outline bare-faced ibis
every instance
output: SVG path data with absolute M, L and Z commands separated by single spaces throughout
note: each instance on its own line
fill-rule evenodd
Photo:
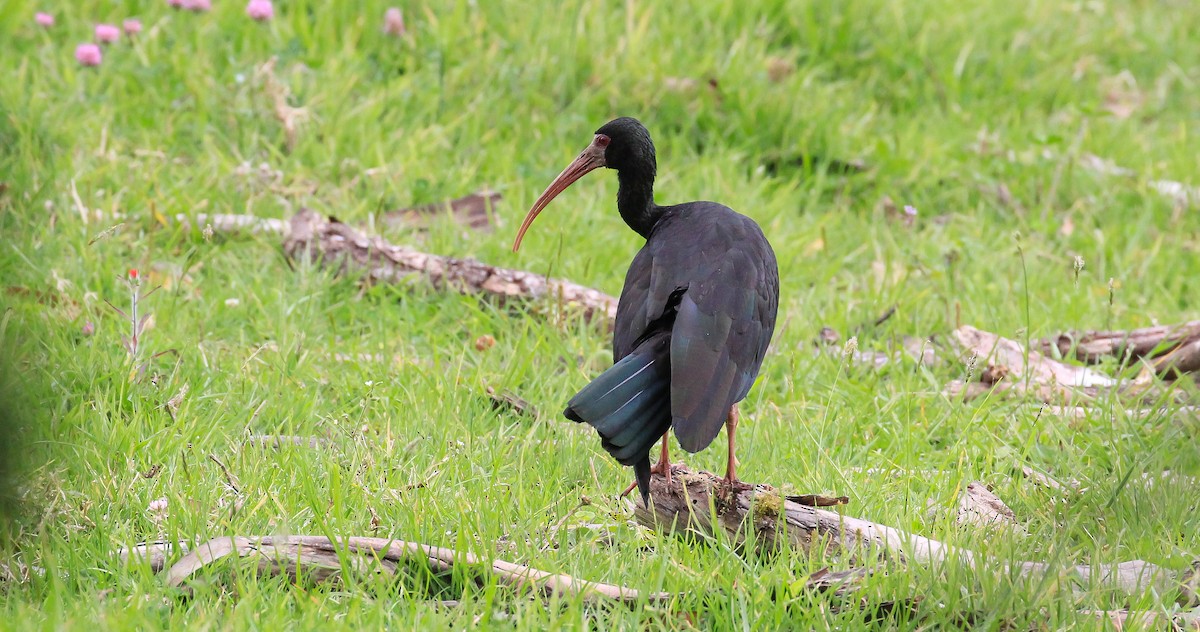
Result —
M 728 440 L 727 482 L 736 483 L 735 431 L 738 420 L 737 403 L 746 397 L 758 373 L 774 329 L 777 314 L 779 279 L 775 254 L 757 223 L 721 204 L 702 201 L 669 206 L 658 206 L 653 198 L 656 163 L 655 148 L 645 127 L 634 118 L 618 118 L 597 129 L 590 145 L 547 187 L 523 220 L 512 249 L 516 251 L 533 220 L 559 194 L 589 171 L 605 166 L 618 172 L 617 208 L 624 221 L 646 241 L 629 268 L 618 305 L 613 338 L 613 365 L 570 399 L 564 415 L 571 420 L 591 424 L 601 436 L 603 446 L 620 464 L 632 466 L 644 502 L 648 502 L 651 472 L 670 477 L 666 432 L 673 427 L 680 445 L 691 454 L 706 448 L 726 424 Z M 648 454 L 660 435 L 663 439 L 660 461 L 651 468 Z

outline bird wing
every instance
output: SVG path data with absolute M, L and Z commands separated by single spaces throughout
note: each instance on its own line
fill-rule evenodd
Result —
M 663 227 L 663 236 L 656 231 L 631 266 L 618 308 L 613 354 L 622 358 L 649 334 L 669 328 L 671 332 L 671 409 L 676 435 L 682 447 L 692 453 L 703 449 L 716 437 L 732 405 L 745 397 L 756 377 L 774 328 L 778 297 L 778 276 L 774 255 L 758 227 L 750 220 L 727 210 L 715 221 L 705 221 L 695 212 Z

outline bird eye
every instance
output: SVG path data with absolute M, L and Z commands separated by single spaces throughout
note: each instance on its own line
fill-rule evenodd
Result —
M 595 144 L 601 147 L 606 147 L 610 143 L 611 139 L 607 135 L 601 134 L 596 134 L 594 142 Z

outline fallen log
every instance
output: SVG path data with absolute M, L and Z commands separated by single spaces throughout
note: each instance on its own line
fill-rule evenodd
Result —
M 1064 565 L 1032 561 L 984 562 L 977 552 L 841 513 L 792 502 L 770 486 L 762 485 L 732 491 L 722 479 L 708 472 L 694 472 L 680 464 L 675 464 L 669 481 L 658 473 L 651 478 L 649 507 L 639 501 L 635 506 L 635 519 L 642 525 L 662 532 L 708 539 L 720 535 L 739 545 L 751 543 L 764 551 L 786 546 L 812 553 L 819 547 L 827 553 L 843 553 L 862 560 L 875 556 L 885 559 L 937 566 L 954 563 L 1031 580 L 1062 578 L 1084 585 L 1094 582 L 1106 584 L 1129 596 L 1153 589 L 1161 595 L 1177 595 L 1181 603 L 1196 601 L 1194 590 L 1189 591 L 1196 566 L 1178 572 L 1140 560 L 1098 565 Z
M 389 243 L 380 237 L 367 235 L 355 228 L 305 209 L 289 219 L 290 228 L 284 242 L 284 251 L 293 259 L 304 258 L 334 269 L 340 274 L 361 273 L 374 282 L 397 283 L 423 281 L 438 289 L 457 291 L 464 294 L 484 294 L 506 301 L 550 300 L 567 309 L 578 310 L 586 320 L 611 321 L 615 318 L 617 299 L 597 290 L 559 279 L 551 279 L 533 272 L 496 267 L 471 259 L 461 259 L 426 253 Z
M 943 391 L 948 397 L 965 401 L 989 394 L 1013 393 L 1024 396 L 1031 396 L 1051 405 L 1076 407 L 1094 402 L 1106 395 L 1115 394 L 1125 401 L 1138 402 L 1141 407 L 1162 407 L 1164 403 L 1183 404 L 1186 398 L 1182 393 L 1164 392 L 1152 373 L 1144 372 L 1135 379 L 1122 381 L 1090 367 L 1065 363 L 1034 350 L 1027 351 L 1022 343 L 965 325 L 954 330 L 951 340 L 968 366 L 968 375 L 978 381 L 953 380 Z
M 245 558 L 255 563 L 260 573 L 285 574 L 294 579 L 301 574 L 319 582 L 328 580 L 348 568 L 367 573 L 394 574 L 400 562 L 410 559 L 423 559 L 440 573 L 460 564 L 485 568 L 501 582 L 517 589 L 534 591 L 547 598 L 577 596 L 587 602 L 616 601 L 635 603 L 641 600 L 657 603 L 671 600 L 675 595 L 668 593 L 644 593 L 634 589 L 604 583 L 584 581 L 568 575 L 553 573 L 502 560 L 485 561 L 471 554 L 447 548 L 386 538 L 364 537 L 348 537 L 333 539 L 323 536 L 298 536 L 235 536 L 216 538 L 196 547 L 168 568 L 165 564 L 166 557 L 177 549 L 174 543 L 160 542 L 140 545 L 119 551 L 121 559 L 148 563 L 154 571 L 165 569 L 167 586 L 179 587 L 200 570 L 226 558 Z
M 1148 360 L 1156 374 L 1163 376 L 1200 371 L 1200 319 L 1179 324 L 1159 326 L 1129 330 L 1069 332 L 1041 340 L 1038 345 L 1042 353 L 1074 358 L 1088 364 L 1095 364 L 1108 359 L 1116 359 L 1123 365 L 1144 358 Z
M 973 354 L 986 361 L 989 367 L 1003 367 L 1003 374 L 983 381 L 988 382 L 998 382 L 1000 378 L 1007 378 L 1012 384 L 1026 381 L 1041 386 L 1058 386 L 1070 388 L 1113 387 L 1117 382 L 1114 378 L 1089 368 L 1070 365 L 1055 360 L 1035 351 L 1026 351 L 1020 343 L 964 324 L 953 332 L 952 340 L 964 350 L 964 355 Z M 989 375 L 986 370 L 980 375 L 986 379 Z

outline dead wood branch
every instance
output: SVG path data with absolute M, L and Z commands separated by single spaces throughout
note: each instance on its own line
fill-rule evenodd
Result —
M 1013 383 L 1027 381 L 1039 385 L 1069 387 L 1110 387 L 1117 383 L 1113 378 L 1088 368 L 1068 365 L 1046 357 L 1035 351 L 1026 352 L 1019 342 L 965 325 L 954 331 L 952 338 L 964 351 L 964 355 L 975 354 L 978 358 L 986 360 L 989 367 L 1004 367 L 1007 378 Z
M 987 529 L 998 527 L 1016 532 L 1025 533 L 1025 529 L 1017 522 L 1015 513 L 995 494 L 983 482 L 972 482 L 967 484 L 960 497 L 956 520 L 959 525 Z
M 217 538 L 198 546 L 168 569 L 166 581 L 169 586 L 180 586 L 204 567 L 231 556 L 253 560 L 261 572 L 272 574 L 303 575 L 321 582 L 342 572 L 344 560 L 349 567 L 363 572 L 393 574 L 401 561 L 422 557 L 437 571 L 447 571 L 457 564 L 485 567 L 503 583 L 517 589 L 532 590 L 546 597 L 579 597 L 588 602 L 616 601 L 634 603 L 644 599 L 651 602 L 667 602 L 676 595 L 668 593 L 644 593 L 621 586 L 580 580 L 569 575 L 552 573 L 501 560 L 486 562 L 471 554 L 441 547 L 384 538 L 349 537 L 333 540 L 323 536 L 238 536 Z M 126 557 L 154 562 L 153 549 L 136 547 L 126 553 Z
M 639 501 L 635 507 L 635 517 L 641 525 L 664 532 L 711 538 L 718 533 L 738 544 L 745 543 L 749 534 L 758 547 L 772 550 L 782 544 L 806 551 L 819 547 L 828 552 L 843 552 L 860 559 L 878 554 L 883 558 L 940 566 L 949 563 L 959 563 L 978 570 L 989 569 L 1034 580 L 1049 577 L 1060 577 L 1085 585 L 1091 582 L 1108 584 L 1127 595 L 1136 595 L 1148 589 L 1185 596 L 1180 583 L 1190 576 L 1140 560 L 1092 566 L 1084 565 L 1067 566 L 1042 562 L 1020 561 L 983 566 L 978 553 L 877 523 L 791 502 L 770 486 L 760 485 L 732 494 L 721 478 L 707 472 L 693 472 L 681 465 L 675 465 L 670 482 L 657 473 L 651 480 L 651 503 L 649 508 Z
M 117 551 L 118 557 L 124 562 L 133 561 L 148 564 L 152 572 L 159 572 L 166 568 L 166 563 L 168 559 L 178 554 L 186 554 L 195 544 L 186 542 L 157 541 L 153 542 L 140 543 L 131 547 L 122 548 Z
M 476 230 L 491 232 L 493 228 L 490 214 L 502 197 L 496 191 L 486 189 L 457 199 L 386 212 L 382 218 L 383 223 L 392 228 L 401 228 L 410 227 L 427 228 L 435 217 L 445 213 L 459 223 Z
M 610 321 L 615 317 L 617 300 L 612 296 L 565 280 L 551 279 L 529 272 L 495 267 L 470 259 L 459 259 L 419 252 L 410 248 L 391 244 L 378 237 L 370 237 L 356 229 L 335 220 L 325 218 L 310 210 L 303 210 L 290 220 L 291 230 L 284 243 L 284 250 L 293 258 L 306 257 L 345 274 L 356 268 L 373 281 L 396 283 L 422 280 L 439 289 L 446 289 L 467 294 L 484 294 L 505 301 L 551 300 L 564 307 L 579 310 L 586 320 L 600 319 Z
M 616 298 L 594 289 L 563 280 L 547 278 L 532 272 L 494 267 L 472 259 L 461 259 L 420 252 L 410 248 L 391 244 L 377 236 L 370 236 L 334 219 L 327 219 L 306 208 L 289 220 L 230 214 L 198 214 L 193 217 L 181 214 L 175 217 L 182 224 L 212 227 L 215 232 L 230 233 L 244 232 L 277 234 L 283 236 L 285 250 L 293 259 L 307 252 L 311 259 L 326 265 L 335 265 L 340 273 L 346 273 L 352 268 L 360 268 L 372 281 L 395 282 L 423 278 L 437 288 L 495 296 L 503 301 L 548 299 L 567 308 L 581 310 L 586 320 L 600 319 L 611 322 L 616 312 Z M 454 203 L 461 203 L 467 217 L 473 217 L 482 203 L 490 205 L 499 195 L 486 191 L 448 202 L 454 214 Z M 417 207 L 413 212 L 422 211 L 425 207 Z
M 1031 395 L 1050 405 L 1076 404 L 1094 401 L 1102 395 L 1113 393 L 1139 401 L 1144 406 L 1160 406 L 1165 396 L 1155 383 L 1154 376 L 1145 372 L 1136 379 L 1123 382 L 1089 367 L 1067 364 L 1048 357 L 1036 351 L 1025 351 L 1024 346 L 1013 340 L 968 326 L 961 326 L 952 334 L 953 343 L 970 368 L 968 373 L 972 373 L 981 361 L 984 368 L 979 371 L 978 382 L 951 381 L 944 391 L 947 396 L 966 401 L 983 395 L 1013 392 L 1022 395 Z M 1174 403 L 1182 403 L 1181 395 L 1175 395 Z
M 1200 371 L 1200 319 L 1175 325 L 1159 326 L 1129 330 L 1105 331 L 1067 332 L 1054 337 L 1041 340 L 1039 344 L 1043 353 L 1056 354 L 1062 357 L 1071 357 L 1088 364 L 1094 364 L 1113 357 L 1123 364 L 1147 357 L 1156 373 L 1163 376 Z

